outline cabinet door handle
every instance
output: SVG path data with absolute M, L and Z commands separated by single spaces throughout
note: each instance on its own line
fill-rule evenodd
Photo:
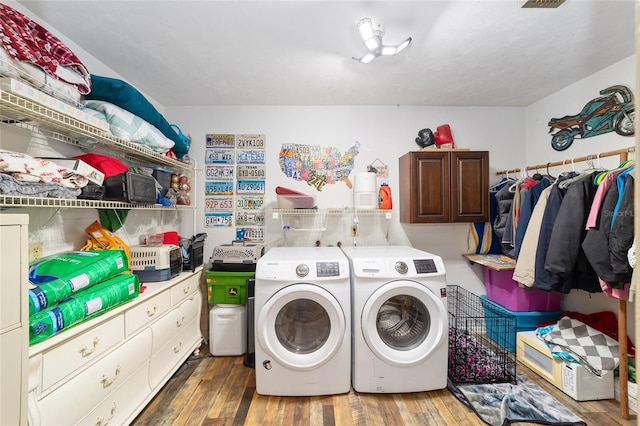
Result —
M 190 289 L 190 285 L 185 285 L 183 288 L 183 292 L 184 294 L 188 294 L 188 293 Z
M 182 341 L 180 341 L 178 346 L 175 346 L 173 347 L 174 353 L 178 354 L 176 353 L 180 352 L 182 345 Z
M 154 304 L 153 309 L 147 308 L 146 312 L 148 316 L 148 317 L 152 317 L 156 313 L 157 309 L 157 304 Z
M 99 417 L 97 418 L 95 423 L 94 426 L 105 426 L 113 419 L 117 406 L 116 407 L 116 402 L 114 402 L 110 412 L 110 417 L 106 419 L 103 419 Z
M 119 376 L 121 372 L 121 367 L 119 364 L 116 369 L 114 377 L 110 378 L 103 374 L 103 375 L 100 382 L 102 383 L 104 389 L 105 388 L 106 388 L 113 384 L 115 381 Z
M 183 323 L 185 318 L 183 314 L 182 319 L 176 320 L 176 326 L 180 328 Z
M 98 337 L 95 337 L 93 341 L 93 345 L 91 349 L 88 349 L 86 345 L 81 345 L 78 350 L 82 357 L 85 357 L 91 355 L 96 349 L 98 345 L 99 341 Z

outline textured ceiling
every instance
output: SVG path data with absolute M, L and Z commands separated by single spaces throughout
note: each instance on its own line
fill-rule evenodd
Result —
M 366 105 L 525 106 L 632 55 L 634 51 L 635 4 L 633 0 L 568 0 L 556 9 L 520 8 L 525 0 L 439 1 L 27 1 L 18 2 L 56 31 L 66 36 L 164 106 L 239 105 Z M 386 27 L 384 42 L 393 45 L 411 36 L 414 42 L 398 56 L 378 58 L 369 64 L 361 64 L 351 58 L 361 56 L 365 49 L 356 30 L 356 21 L 366 16 Z

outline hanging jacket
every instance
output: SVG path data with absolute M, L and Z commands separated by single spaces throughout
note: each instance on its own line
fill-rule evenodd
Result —
M 546 187 L 547 188 L 550 184 L 550 180 L 544 178 L 534 184 L 525 195 L 521 207 L 518 223 L 516 228 L 515 245 L 515 258 L 518 259 L 525 233 L 535 206 L 539 199 L 540 195 Z
M 548 250 L 544 265 L 546 271 L 557 277 L 557 283 L 551 288 L 567 295 L 573 288 L 582 289 L 592 293 L 602 291 L 597 275 L 587 259 L 582 247 L 586 234 L 586 222 L 597 188 L 593 180 L 595 173 L 591 173 L 571 183 L 567 189 L 556 218 L 549 242 Z
M 605 184 L 606 180 L 600 184 L 597 193 L 599 199 L 604 192 L 603 200 L 600 204 L 594 202 L 594 207 L 598 209 L 598 214 L 594 226 L 588 229 L 584 240 L 582 244 L 583 250 L 588 260 L 599 278 L 606 283 L 612 283 L 614 280 L 614 276 L 609 255 L 609 239 L 612 215 L 618 196 L 618 191 L 616 185 L 609 185 L 608 190 Z
M 493 224 L 493 231 L 501 242 L 504 235 L 511 207 L 513 201 L 514 193 L 509 191 L 510 184 L 507 184 L 496 193 L 497 209 L 497 214 Z M 503 254 L 508 256 L 513 255 L 513 248 L 505 244 L 501 244 Z
M 513 276 L 513 280 L 527 287 L 533 287 L 535 279 L 535 265 L 536 253 L 541 224 L 549 196 L 552 188 L 547 186 L 541 193 L 528 223 L 527 229 L 522 241 L 519 254 Z
M 628 252 L 633 242 L 634 236 L 634 222 L 633 218 L 634 208 L 633 198 L 634 192 L 634 178 L 632 174 L 627 174 L 622 195 L 619 199 L 618 208 L 614 216 L 615 220 L 612 223 L 608 246 L 610 255 L 610 259 L 612 270 L 614 274 L 614 282 L 611 287 L 618 288 L 623 288 L 625 284 L 630 283 L 631 277 L 633 271 L 628 261 Z
M 575 177 L 576 173 L 568 173 L 570 174 L 558 177 L 557 182 L 551 187 L 552 189 L 549 195 L 541 224 L 537 247 L 535 257 L 535 278 L 533 286 L 540 289 L 549 291 L 555 288 L 559 278 L 550 273 L 545 270 L 545 262 L 549 246 L 549 242 L 551 235 L 566 189 L 560 188 L 559 183 L 570 178 Z

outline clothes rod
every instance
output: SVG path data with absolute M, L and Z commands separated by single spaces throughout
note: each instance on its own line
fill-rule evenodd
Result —
M 624 157 L 628 153 L 635 152 L 635 146 L 627 148 L 585 156 L 569 159 L 562 161 L 557 161 L 525 167 L 523 171 L 544 169 L 550 167 L 562 166 L 563 165 L 572 164 L 576 162 L 580 162 L 594 160 L 601 158 L 619 155 Z M 513 169 L 505 170 L 496 172 L 496 175 L 506 175 L 521 172 L 523 168 L 515 168 Z M 622 161 L 626 161 L 624 158 Z

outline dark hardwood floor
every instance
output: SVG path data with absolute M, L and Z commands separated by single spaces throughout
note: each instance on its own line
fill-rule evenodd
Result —
M 137 426 L 180 425 L 226 426 L 237 425 L 394 425 L 484 425 L 475 414 L 461 403 L 446 389 L 436 391 L 401 394 L 363 394 L 353 391 L 340 395 L 305 397 L 283 397 L 258 395 L 255 390 L 255 370 L 243 365 L 243 357 L 212 357 L 204 344 L 199 357 L 191 357 L 170 380 L 133 423 Z M 518 371 L 524 373 L 590 425 L 598 426 L 619 425 L 637 425 L 637 415 L 632 412 L 629 419 L 622 419 L 620 412 L 620 404 L 615 400 L 578 402 L 567 396 L 523 365 L 518 363 Z

